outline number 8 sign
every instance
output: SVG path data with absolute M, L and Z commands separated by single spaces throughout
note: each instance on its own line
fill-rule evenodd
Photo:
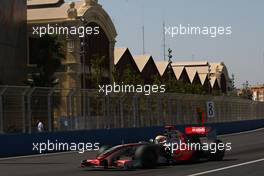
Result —
M 214 102 L 212 101 L 208 101 L 207 104 L 207 117 L 209 118 L 213 118 L 215 115 L 215 109 Z

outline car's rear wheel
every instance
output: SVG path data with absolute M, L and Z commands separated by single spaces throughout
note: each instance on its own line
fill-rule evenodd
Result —
M 225 153 L 225 149 L 223 150 L 219 150 L 218 146 L 220 142 L 221 143 L 223 142 L 220 140 L 216 140 L 215 142 L 217 147 L 216 148 L 216 152 L 214 153 L 210 152 L 209 157 L 208 159 L 212 161 L 222 161 L 224 157 Z
M 146 169 L 150 169 L 156 167 L 158 158 L 158 154 L 155 146 L 151 145 L 143 145 L 145 146 L 141 146 L 136 150 L 135 155 L 135 159 L 140 161 L 141 163 L 142 168 Z

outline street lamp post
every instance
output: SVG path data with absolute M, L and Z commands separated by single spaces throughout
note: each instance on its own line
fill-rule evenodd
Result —
M 168 52 L 168 61 L 169 75 L 169 83 L 171 86 L 171 71 L 172 65 L 171 67 L 172 61 L 171 60 L 173 56 L 172 55 L 172 51 L 169 47 Z
M 208 89 L 208 94 L 211 94 L 211 84 L 210 86 L 211 78 L 211 66 L 212 65 L 208 64 L 208 84 L 209 82 Z
M 82 81 L 83 87 L 81 87 L 85 90 L 87 88 L 86 85 L 86 65 L 85 60 L 86 52 L 86 48 L 87 44 L 85 40 L 85 36 L 80 38 L 81 40 L 80 44 L 81 46 L 81 54 L 82 70 Z M 79 18 L 79 19 L 83 26 L 86 26 L 87 24 L 87 20 L 83 17 Z
M 85 42 L 83 38 L 81 38 L 81 44 L 80 42 L 81 46 L 81 56 L 82 70 L 82 88 L 85 89 L 86 89 L 86 76 L 85 61 L 85 53 L 86 55 L 85 50 Z
M 86 54 L 86 50 L 87 44 L 85 40 L 85 36 L 80 38 L 81 42 L 80 41 L 81 49 L 80 53 L 82 68 L 82 81 L 83 97 L 82 96 L 83 104 L 83 108 L 84 124 L 84 128 L 87 129 L 87 125 L 86 108 L 86 93 L 87 89 L 86 82 L 87 84 L 86 79 L 86 64 L 85 60 Z M 84 18 L 83 17 L 79 18 L 79 19 L 83 26 L 86 26 L 87 24 L 87 20 Z
M 231 79 L 232 87 L 232 91 L 236 90 L 235 89 L 235 76 L 236 75 L 232 74 L 232 81 Z

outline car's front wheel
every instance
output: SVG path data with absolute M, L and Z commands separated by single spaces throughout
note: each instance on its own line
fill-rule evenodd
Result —
M 158 159 L 158 156 L 157 151 L 155 146 L 149 145 L 143 145 L 145 146 L 141 146 L 136 150 L 135 155 L 135 159 L 139 160 L 141 163 L 142 168 L 148 169 L 156 167 Z

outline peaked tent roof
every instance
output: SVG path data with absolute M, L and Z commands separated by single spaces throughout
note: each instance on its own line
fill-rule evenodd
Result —
M 162 76 L 163 76 L 164 73 L 169 64 L 169 62 L 163 61 L 156 61 L 155 63 L 161 77 Z
M 211 87 L 213 88 L 216 82 L 219 86 L 216 76 L 211 76 L 210 79 Z
M 207 74 L 198 73 L 198 75 L 202 85 L 204 85 L 205 81 L 207 77 Z
M 218 62 L 220 63 L 210 63 L 211 67 L 211 72 L 213 73 L 222 72 L 225 66 L 223 62 Z
M 122 57 L 124 54 L 128 49 L 129 48 L 115 48 L 114 51 L 114 64 L 116 65 Z
M 177 80 L 179 80 L 181 75 L 182 75 L 183 69 L 184 71 L 184 66 L 178 66 L 176 67 L 172 67 L 174 73 Z
M 192 67 L 185 67 L 186 71 L 191 83 L 193 83 L 195 76 L 197 73 L 196 68 L 195 70 L 195 66 L 194 68 Z
M 172 66 L 204 66 L 208 65 L 208 61 L 176 61 L 172 63 Z
M 209 67 L 207 66 L 198 66 L 194 67 L 198 73 L 203 74 L 207 74 L 209 71 Z
M 133 58 L 137 66 L 140 71 L 141 73 L 147 63 L 152 57 L 151 55 L 135 55 L 137 56 L 133 56 Z

